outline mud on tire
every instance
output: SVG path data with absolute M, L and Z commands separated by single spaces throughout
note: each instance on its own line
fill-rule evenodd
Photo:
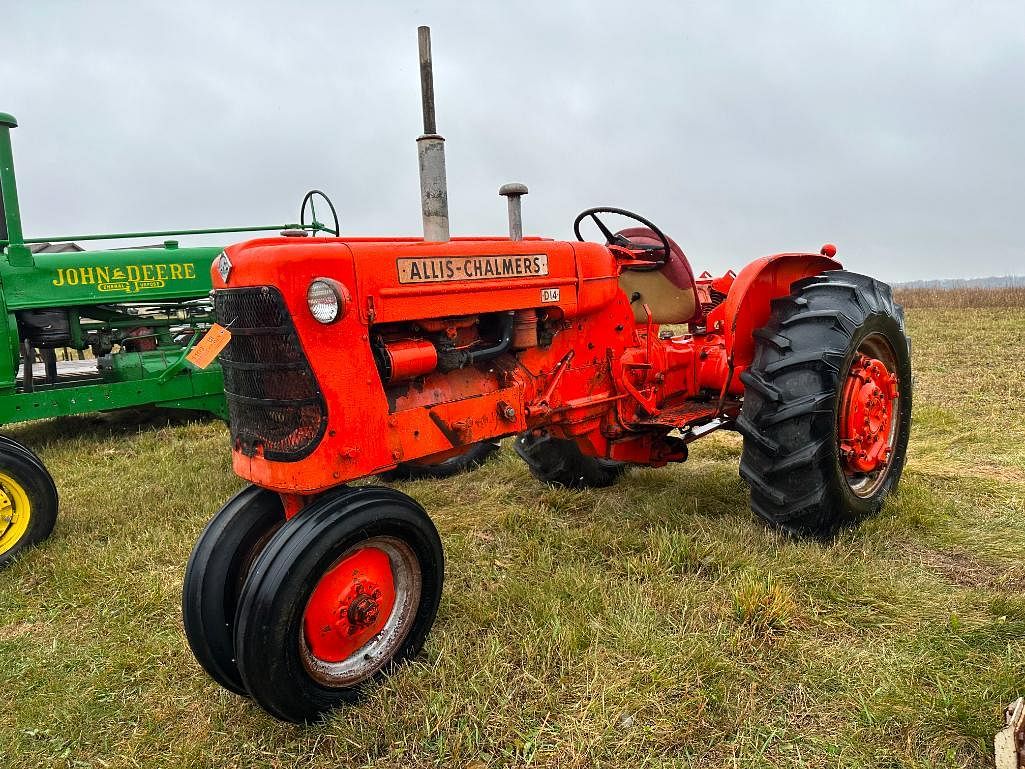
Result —
M 740 473 L 749 485 L 752 511 L 766 522 L 797 535 L 828 537 L 843 525 L 879 511 L 887 494 L 896 487 L 905 462 L 911 417 L 912 389 L 909 342 L 905 334 L 903 309 L 893 301 L 889 286 L 868 277 L 845 271 L 832 271 L 793 283 L 790 296 L 774 300 L 769 324 L 755 332 L 755 353 L 750 367 L 740 375 L 745 385 L 744 404 L 736 426 L 744 437 Z M 873 474 L 857 475 L 846 463 L 840 444 L 841 395 L 855 361 L 863 354 L 891 358 L 888 368 L 895 377 L 899 395 L 892 410 L 889 461 Z

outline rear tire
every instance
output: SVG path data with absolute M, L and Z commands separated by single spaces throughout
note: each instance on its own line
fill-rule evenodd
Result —
M 585 455 L 574 441 L 554 438 L 547 434 L 535 435 L 528 432 L 518 435 L 514 444 L 514 450 L 527 464 L 532 475 L 543 482 L 575 489 L 608 487 L 616 483 L 628 467 L 626 463 Z
M 366 683 L 380 680 L 399 664 L 419 654 L 436 616 L 442 591 L 444 561 L 440 537 L 425 511 L 412 498 L 386 487 L 347 488 L 316 501 L 286 523 L 263 551 L 246 581 L 237 615 L 235 645 L 240 674 L 253 699 L 278 719 L 294 722 L 311 722 L 339 705 L 357 702 Z
M 235 663 L 234 644 L 235 617 L 243 584 L 256 558 L 285 519 L 283 505 L 277 494 L 256 486 L 249 486 L 230 499 L 207 525 L 194 547 L 185 572 L 182 599 L 184 628 L 189 645 L 201 666 L 220 685 L 243 696 L 249 696 Z
M 464 453 L 433 464 L 410 462 L 400 464 L 394 469 L 380 475 L 381 479 L 386 481 L 428 479 L 441 479 L 450 477 L 463 472 L 469 472 L 477 469 L 490 459 L 500 448 L 500 443 L 489 441 L 483 441 L 473 445 Z
M 746 389 L 737 427 L 744 437 L 740 474 L 749 484 L 752 511 L 766 522 L 795 535 L 829 537 L 842 526 L 877 512 L 890 492 L 897 486 L 906 458 L 912 406 L 910 343 L 905 333 L 902 307 L 894 303 L 889 286 L 868 277 L 844 271 L 832 271 L 793 283 L 790 296 L 774 300 L 769 324 L 755 333 L 755 353 L 750 367 L 740 375 Z M 896 396 L 869 397 L 868 406 L 882 402 L 886 425 L 864 421 L 866 431 L 886 429 L 887 445 L 877 447 L 889 459 L 867 473 L 856 470 L 857 456 L 851 457 L 845 434 L 851 378 L 857 379 L 861 358 L 881 360 L 888 380 L 891 374 Z M 866 433 L 866 446 L 876 439 Z
M 9 438 L 0 435 L 0 568 L 6 566 L 19 554 L 31 546 L 44 540 L 51 534 L 56 521 L 58 509 L 58 493 L 52 477 L 41 460 L 28 448 Z

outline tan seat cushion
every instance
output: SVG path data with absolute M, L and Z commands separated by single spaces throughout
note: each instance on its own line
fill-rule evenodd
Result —
M 670 247 L 667 263 L 659 270 L 625 269 L 620 276 L 619 284 L 630 300 L 636 324 L 647 323 L 647 316 L 644 309 L 645 303 L 651 311 L 653 322 L 657 324 L 680 324 L 695 320 L 699 312 L 693 274 L 684 252 L 673 240 L 667 237 Z M 652 230 L 646 227 L 624 229 L 618 234 L 638 244 L 661 245 L 659 238 Z M 640 294 L 635 301 L 634 294 Z
M 694 286 L 680 287 L 667 277 L 663 270 L 651 271 L 625 270 L 620 276 L 618 283 L 629 299 L 633 299 L 635 293 L 640 294 L 639 298 L 631 302 L 635 323 L 642 324 L 648 321 L 643 305 L 647 304 L 652 314 L 653 322 L 657 324 L 679 324 L 688 322 L 694 317 L 696 309 Z

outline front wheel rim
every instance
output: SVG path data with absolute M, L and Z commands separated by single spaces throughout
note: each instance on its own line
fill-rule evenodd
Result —
M 22 485 L 8 474 L 0 472 L 0 555 L 12 550 L 24 536 L 28 528 L 31 515 L 31 505 L 27 493 Z
M 305 669 L 315 681 L 329 688 L 348 688 L 370 678 L 393 660 L 409 633 L 419 605 L 422 586 L 419 561 L 408 543 L 395 537 L 378 536 L 369 538 L 346 550 L 323 574 L 308 599 L 303 616 L 300 643 L 301 656 Z
M 901 394 L 897 374 L 897 359 L 893 346 L 884 335 L 876 333 L 863 339 L 852 357 L 842 384 L 837 419 L 837 428 L 839 459 L 848 486 L 856 496 L 869 499 L 880 490 L 889 476 L 900 431 Z

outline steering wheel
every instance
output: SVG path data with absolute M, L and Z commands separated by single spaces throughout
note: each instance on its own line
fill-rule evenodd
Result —
M 339 220 L 335 207 L 326 194 L 319 190 L 313 189 L 306 193 L 302 201 L 300 213 L 300 227 L 304 230 L 311 230 L 314 237 L 321 231 L 325 231 L 337 237 L 340 231 Z M 334 231 L 317 221 L 314 203 L 314 198 L 318 196 L 324 200 L 330 209 L 334 222 Z M 311 221 L 307 224 L 306 217 L 307 206 L 309 206 L 311 217 Z
M 587 216 L 591 219 L 606 239 L 606 245 L 614 252 L 626 257 L 630 268 L 636 270 L 658 270 L 666 264 L 671 253 L 669 240 L 657 226 L 640 215 L 623 209 L 612 207 L 596 207 L 584 210 L 576 218 L 573 225 L 574 233 L 578 241 L 584 242 L 585 238 L 581 236 L 580 225 Z M 659 241 L 658 245 L 639 243 L 633 241 L 619 233 L 613 233 L 597 215 L 605 213 L 614 214 L 637 221 L 652 231 Z

